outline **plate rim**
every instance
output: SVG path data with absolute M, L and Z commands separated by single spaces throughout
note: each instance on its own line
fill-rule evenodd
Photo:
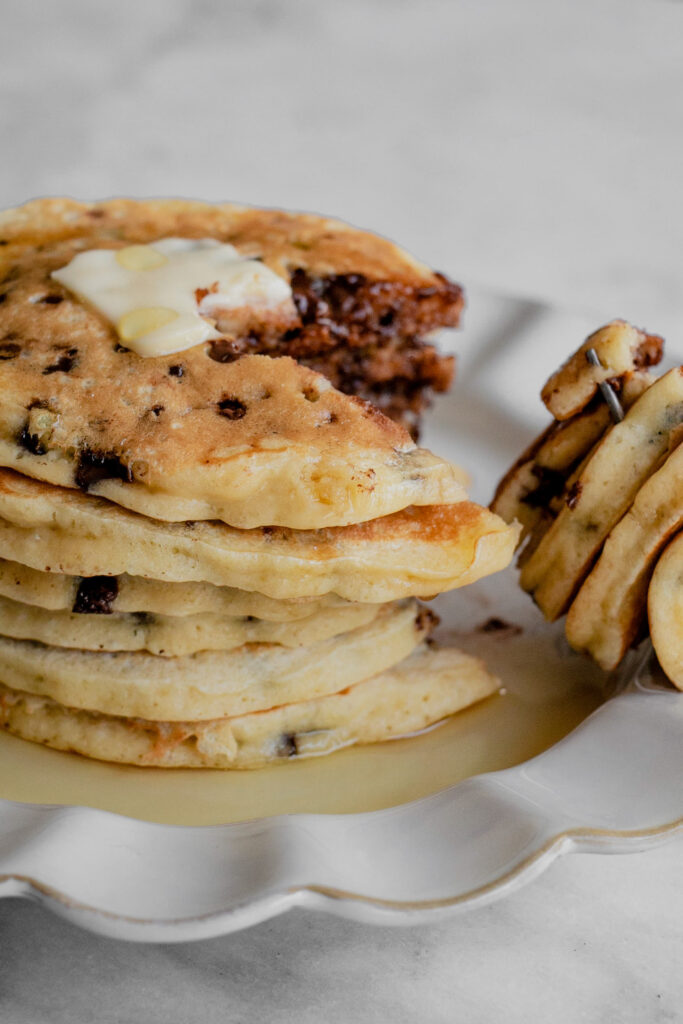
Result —
M 0 872 L 0 897 L 27 896 L 84 929 L 119 939 L 146 942 L 177 942 L 201 939 L 239 931 L 297 907 L 326 912 L 365 923 L 406 925 L 424 923 L 494 902 L 535 879 L 559 857 L 570 852 L 629 853 L 651 848 L 683 834 L 683 802 L 675 816 L 640 827 L 599 827 L 559 821 L 564 811 L 543 797 L 536 805 L 543 838 L 510 866 L 473 887 L 438 898 L 396 899 L 310 881 L 277 886 L 251 898 L 225 902 L 225 897 L 216 893 L 216 905 L 207 911 L 171 916 L 138 916 L 89 903 L 48 882 L 37 873 Z M 282 823 L 306 820 L 306 831 L 313 833 L 325 820 L 340 819 L 373 822 L 398 810 L 412 815 L 431 802 L 453 799 L 467 788 L 474 791 L 482 807 L 489 791 L 505 801 L 510 812 L 521 817 L 520 786 L 524 787 L 523 800 L 530 801 L 527 776 L 531 766 L 538 770 L 560 750 L 565 754 L 591 731 L 599 740 L 605 733 L 605 721 L 596 726 L 597 719 L 614 718 L 617 711 L 626 711 L 627 729 L 646 706 L 651 740 L 669 718 L 673 700 L 682 713 L 683 695 L 654 693 L 624 693 L 609 699 L 563 739 L 534 758 L 505 770 L 479 774 L 431 795 L 391 808 L 354 814 L 290 814 L 220 825 L 190 826 L 155 823 L 89 807 L 35 804 L 0 799 L 0 827 L 7 811 L 20 809 L 39 832 L 45 830 L 45 815 L 60 821 L 75 811 L 87 828 L 97 829 L 97 818 L 106 818 L 135 842 L 137 855 L 145 858 L 144 842 L 156 835 L 192 833 L 207 845 L 218 835 L 229 842 L 232 834 L 264 825 L 275 830 Z M 615 780 L 606 779 L 606 790 Z M 671 749 L 683 766 L 681 755 Z M 49 861 L 49 844 L 44 847 Z M 29 844 L 34 832 L 29 828 Z

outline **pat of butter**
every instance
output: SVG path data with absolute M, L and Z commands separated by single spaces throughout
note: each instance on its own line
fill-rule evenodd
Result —
M 246 308 L 269 310 L 285 305 L 294 312 L 290 285 L 261 261 L 243 258 L 233 246 L 209 239 L 166 238 L 147 245 L 133 245 L 117 250 L 93 249 L 77 254 L 68 265 L 54 272 L 53 277 L 108 318 L 115 327 L 123 344 L 141 356 L 150 357 L 175 353 L 221 336 L 212 319 L 222 311 Z

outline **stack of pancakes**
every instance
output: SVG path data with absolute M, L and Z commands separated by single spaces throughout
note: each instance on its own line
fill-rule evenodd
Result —
M 546 384 L 541 396 L 555 420 L 514 465 L 501 482 L 491 507 L 506 520 L 522 522 L 520 582 L 550 621 L 566 614 L 566 636 L 573 649 L 587 652 L 606 670 L 616 669 L 629 649 L 650 632 L 660 663 L 671 680 L 683 689 L 683 535 L 683 409 L 683 366 L 656 378 L 648 369 L 662 359 L 663 339 L 643 332 L 618 320 L 594 333 Z M 615 423 L 599 387 L 606 382 L 618 396 L 625 416 Z M 594 349 L 598 366 L 586 360 L 588 349 Z
M 470 502 L 454 468 L 414 443 L 406 430 L 363 400 L 342 394 L 324 376 L 280 353 L 307 331 L 286 312 L 247 307 L 215 317 L 220 337 L 168 355 L 145 358 L 128 349 L 108 318 L 51 276 L 87 250 L 139 248 L 160 238 L 217 239 L 266 264 L 289 281 L 304 262 L 325 295 L 340 268 L 381 285 L 392 271 L 394 321 L 417 328 L 422 313 L 407 277 L 428 278 L 428 271 L 383 241 L 322 219 L 196 204 L 113 202 L 90 206 L 54 200 L 34 203 L 0 217 L 0 522 L 0 723 L 20 736 L 98 758 L 148 765 L 248 767 L 414 732 L 495 691 L 496 683 L 481 663 L 456 651 L 425 645 L 434 617 L 416 602 L 506 566 L 517 534 L 495 514 Z M 349 335 L 354 331 L 358 307 L 350 303 Z M 427 305 L 444 285 L 433 279 Z

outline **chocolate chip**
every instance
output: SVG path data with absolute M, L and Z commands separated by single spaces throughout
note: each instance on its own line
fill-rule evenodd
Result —
M 225 397 L 217 403 L 219 414 L 230 420 L 238 420 L 244 417 L 247 412 L 247 407 L 243 402 L 236 398 L 232 397 Z
M 184 368 L 182 364 L 175 364 L 170 366 L 168 371 L 169 375 L 179 378 L 183 377 L 184 373 Z
M 13 359 L 17 357 L 21 351 L 21 347 L 19 344 L 11 342 L 2 342 L 0 345 L 0 361 L 4 361 Z
M 241 340 L 222 338 L 212 341 L 208 348 L 207 353 L 212 360 L 221 363 L 227 363 L 232 362 L 239 358 L 244 353 L 246 346 L 246 342 Z
M 420 606 L 416 616 L 415 623 L 417 631 L 421 633 L 429 633 L 439 625 L 440 619 L 434 612 L 424 606 Z
M 565 483 L 565 477 L 562 472 L 539 465 L 533 467 L 532 471 L 538 482 L 538 486 L 522 498 L 523 503 L 533 508 L 544 508 L 556 497 L 561 494 Z
M 283 733 L 279 738 L 277 743 L 275 752 L 276 756 L 286 758 L 292 757 L 298 754 L 297 738 L 295 733 Z
M 78 458 L 78 463 L 75 475 L 75 484 L 82 490 L 86 491 L 95 484 L 102 480 L 109 479 L 118 479 L 128 483 L 133 480 L 131 470 L 120 459 L 115 453 L 101 451 L 85 448 L 80 451 Z
M 149 625 L 155 622 L 155 618 L 154 614 L 148 612 L 141 611 L 133 613 L 133 618 L 137 624 L 142 625 Z
M 56 372 L 60 372 L 69 373 L 78 363 L 77 355 L 78 349 L 71 349 L 59 357 L 56 362 L 52 364 L 43 370 L 43 375 L 49 375 Z
M 64 300 L 63 296 L 55 294 L 49 294 L 40 299 L 41 304 L 52 305 L 56 305 L 62 303 Z
M 8 298 L 8 294 L 9 293 L 5 292 L 4 293 L 0 293 L 0 304 L 4 303 L 7 299 Z
M 75 614 L 112 614 L 112 606 L 118 594 L 118 577 L 100 576 L 81 578 L 72 609 Z
M 384 335 L 390 331 L 400 334 L 419 336 L 439 326 L 456 326 L 462 304 L 462 290 L 443 275 L 435 274 L 436 283 L 420 287 L 396 280 L 372 280 L 362 274 L 336 274 L 316 276 L 299 267 L 292 272 L 290 279 L 294 304 L 304 327 L 315 325 L 325 328 L 331 337 L 341 340 L 355 338 L 367 331 Z
M 159 417 L 164 410 L 166 406 L 160 405 L 152 407 L 151 412 L 154 416 Z
M 40 456 L 46 454 L 47 448 L 43 443 L 39 435 L 30 432 L 28 427 L 24 427 L 21 431 L 18 437 L 18 444 L 23 448 L 32 454 Z
M 477 631 L 483 633 L 499 633 L 503 632 L 509 635 L 520 635 L 523 631 L 521 626 L 511 623 L 503 619 L 494 616 L 489 618 L 478 627 Z
M 304 324 L 311 324 L 329 319 L 330 307 L 323 296 L 324 286 L 322 279 L 313 277 L 301 268 L 297 268 L 293 273 L 290 280 L 292 291 L 293 300 L 299 316 Z

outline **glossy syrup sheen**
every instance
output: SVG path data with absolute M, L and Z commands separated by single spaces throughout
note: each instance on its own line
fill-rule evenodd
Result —
M 478 773 L 506 768 L 535 756 L 564 736 L 601 703 L 605 677 L 590 662 L 566 650 L 560 626 L 548 626 L 517 587 L 513 569 L 488 580 L 437 600 L 433 605 L 441 617 L 440 638 L 482 658 L 501 681 L 505 691 L 421 734 L 387 743 L 345 749 L 324 757 L 283 763 L 253 771 L 233 771 L 138 768 L 91 761 L 76 755 L 51 750 L 0 733 L 0 797 L 23 802 L 90 806 L 151 821 L 187 825 L 211 825 L 284 813 L 352 813 L 389 807 L 434 793 Z

